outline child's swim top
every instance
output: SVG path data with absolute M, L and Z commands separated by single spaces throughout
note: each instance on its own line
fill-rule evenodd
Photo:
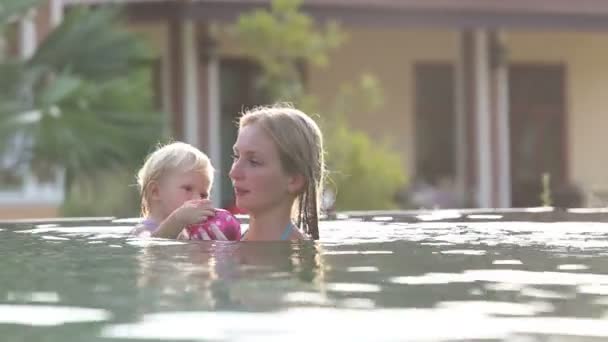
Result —
M 239 241 L 241 238 L 241 230 L 239 220 L 226 210 L 220 209 L 215 209 L 215 215 L 207 218 L 206 220 L 200 223 L 187 226 L 179 235 L 177 239 L 196 240 L 204 240 L 202 232 L 206 232 L 209 237 L 213 240 L 218 240 L 211 228 L 213 226 L 217 227 L 229 241 Z M 131 234 L 144 237 L 146 236 L 150 236 L 158 229 L 159 224 L 150 219 L 144 219 L 141 224 L 132 230 Z
M 216 209 L 214 216 L 208 218 L 204 221 L 200 223 L 188 226 L 185 230 L 189 236 L 188 239 L 193 240 L 204 240 L 202 232 L 206 232 L 212 240 L 217 240 L 217 238 L 211 227 L 216 226 L 229 241 L 239 241 L 241 238 L 241 229 L 239 220 L 229 212 L 223 209 Z

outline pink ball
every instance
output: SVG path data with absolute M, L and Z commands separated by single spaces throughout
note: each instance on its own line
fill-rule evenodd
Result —
M 239 241 L 241 238 L 241 230 L 239 220 L 229 212 L 223 209 L 215 209 L 215 215 L 207 218 L 205 221 L 186 227 L 190 240 L 203 240 L 202 231 L 204 231 L 214 240 L 218 240 L 211 227 L 214 224 L 224 235 L 229 241 Z

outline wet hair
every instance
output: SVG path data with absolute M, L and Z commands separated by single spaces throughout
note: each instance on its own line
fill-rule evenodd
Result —
M 195 147 L 189 144 L 181 142 L 175 142 L 164 145 L 159 144 L 156 150 L 147 157 L 145 163 L 138 172 L 136 177 L 141 197 L 141 214 L 146 217 L 149 213 L 150 208 L 149 193 L 149 187 L 152 182 L 159 182 L 167 175 L 175 171 L 186 172 L 194 171 L 199 172 L 204 175 L 209 179 L 209 184 L 213 184 L 214 169 L 207 155 Z
M 294 175 L 298 174 L 304 176 L 305 184 L 303 188 L 297 195 L 292 214 L 297 221 L 297 225 L 303 228 L 305 233 L 315 240 L 319 238 L 318 219 L 320 197 L 324 180 L 325 168 L 322 132 L 315 121 L 306 114 L 288 104 L 279 104 L 272 106 L 257 107 L 243 113 L 240 119 L 239 128 L 254 124 L 258 124 L 269 136 L 277 147 L 282 168 L 287 174 Z

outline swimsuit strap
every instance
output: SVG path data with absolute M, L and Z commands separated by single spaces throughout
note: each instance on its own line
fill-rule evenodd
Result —
M 294 226 L 292 222 L 289 222 L 285 229 L 280 238 L 280 240 L 288 240 L 290 235 L 291 235 L 292 229 L 294 229 Z M 241 241 L 244 238 L 249 229 L 243 233 L 241 237 Z
M 294 227 L 293 223 L 290 221 L 286 227 L 280 238 L 280 240 L 288 240 L 292 232 L 292 230 Z

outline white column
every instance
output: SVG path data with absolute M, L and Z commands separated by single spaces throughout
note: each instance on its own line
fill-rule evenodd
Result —
M 174 94 L 173 89 L 173 73 L 178 71 L 173 70 L 173 66 L 180 63 L 174 63 L 175 54 L 172 50 L 173 45 L 171 40 L 174 35 L 173 33 L 174 27 L 170 20 L 168 20 L 162 25 L 165 25 L 165 38 L 161 56 L 161 77 L 162 97 L 161 101 L 163 113 L 168 113 L 168 115 L 163 115 L 163 121 L 162 138 L 170 138 L 174 133 L 174 122 L 175 118 L 173 98 Z
M 210 157 L 212 162 L 216 169 L 214 181 L 212 198 L 215 206 L 218 207 L 222 204 L 222 198 L 221 176 L 230 170 L 222 170 L 221 139 L 220 135 L 221 127 L 220 77 L 220 63 L 218 55 L 214 51 L 210 51 L 207 68 L 208 86 L 208 102 L 209 106 L 208 111 L 208 118 L 209 122 L 208 129 L 208 142 Z
M 171 73 L 172 57 L 169 51 L 169 45 L 167 41 L 166 47 L 161 56 L 161 74 L 160 78 L 161 86 L 161 107 L 164 113 L 172 113 L 172 102 Z M 162 136 L 166 138 L 170 137 L 172 133 L 173 119 L 174 114 L 169 115 L 164 115 Z
M 184 140 L 188 143 L 194 146 L 199 146 L 199 132 L 198 83 L 198 56 L 195 29 L 195 24 L 190 20 L 186 20 L 180 25 L 184 24 L 181 37 L 182 41 L 183 71 L 183 99 L 184 117 L 183 124 Z
M 63 19 L 63 0 L 50 0 L 50 23 L 52 28 L 53 28 L 59 25 Z
M 475 30 L 474 35 L 474 44 L 475 94 L 475 115 L 477 123 L 477 174 L 478 184 L 477 188 L 478 202 L 478 206 L 482 208 L 487 208 L 492 207 L 492 159 L 491 148 L 492 144 L 491 135 L 491 124 L 490 79 L 488 33 L 484 30 Z
M 509 115 L 510 111 L 509 106 L 509 88 L 508 61 L 502 55 L 496 68 L 497 110 L 498 131 L 499 159 L 497 174 L 499 175 L 499 183 L 498 194 L 499 192 L 498 206 L 505 208 L 511 206 L 511 176 L 510 153 L 510 124 Z M 502 53 L 505 45 L 505 36 L 504 32 L 498 32 L 496 37 Z
M 34 23 L 35 10 L 30 10 L 19 22 L 20 56 L 23 59 L 27 59 L 31 57 L 34 53 L 36 48 L 36 44 L 37 36 L 35 22 Z
M 458 43 L 459 52 L 454 71 L 454 98 L 456 119 L 455 122 L 455 142 L 454 146 L 455 160 L 455 183 L 459 196 L 462 201 L 468 200 L 467 191 L 467 163 L 468 159 L 467 142 L 467 124 L 466 89 L 467 85 L 465 79 L 465 37 L 466 33 L 463 31 L 458 34 L 459 45 Z

